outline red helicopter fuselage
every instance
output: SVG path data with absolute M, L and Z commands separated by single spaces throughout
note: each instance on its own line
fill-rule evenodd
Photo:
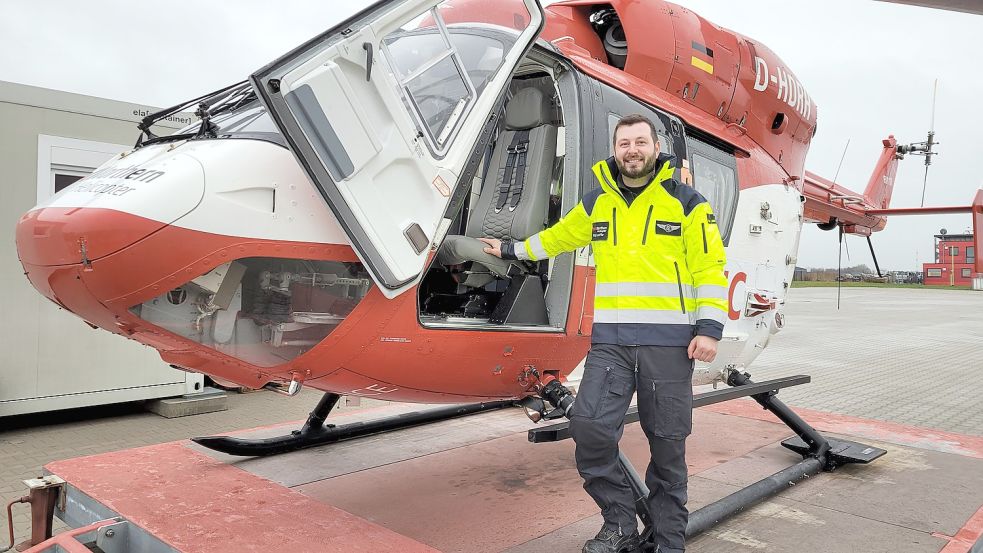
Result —
M 127 153 L 23 217 L 17 227 L 18 252 L 29 280 L 42 294 L 89 323 L 157 349 L 165 363 L 255 388 L 292 382 L 331 392 L 413 402 L 453 402 L 522 397 L 531 393 L 530 369 L 566 378 L 584 358 L 590 344 L 594 271 L 588 251 L 571 257 L 560 316 L 540 328 L 478 324 L 429 312 L 429 275 L 407 292 L 390 299 L 367 279 L 349 239 L 288 150 L 273 140 L 192 139 L 148 144 Z M 718 361 L 697 371 L 701 383 L 719 380 L 723 370 L 749 364 L 784 322 L 781 311 L 794 267 L 801 223 L 841 221 L 859 234 L 883 229 L 884 219 L 865 212 L 888 206 L 897 160 L 893 138 L 885 142 L 885 154 L 865 195 L 856 194 L 804 172 L 805 157 L 816 129 L 817 109 L 802 84 L 780 59 L 762 44 L 717 26 L 678 5 L 659 0 L 595 2 L 576 0 L 549 5 L 539 43 L 530 54 L 548 75 L 570 74 L 578 87 L 559 91 L 568 133 L 584 146 L 566 157 L 583 166 L 608 155 L 609 129 L 598 121 L 609 100 L 661 113 L 681 159 L 679 179 L 723 191 L 733 169 L 733 195 L 718 199 L 729 211 L 730 318 Z M 496 23 L 498 2 L 457 1 L 441 14 L 450 26 L 480 10 L 484 21 Z M 701 147 L 721 159 L 709 170 L 697 159 Z M 226 276 L 237 271 L 243 286 L 221 289 Z M 514 26 L 512 11 L 502 10 L 500 25 Z M 582 189 L 590 189 L 589 172 L 581 171 Z M 194 294 L 203 290 L 211 294 L 199 301 Z

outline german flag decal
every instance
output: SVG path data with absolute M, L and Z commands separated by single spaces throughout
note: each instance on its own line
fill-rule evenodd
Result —
M 691 64 L 696 67 L 712 75 L 714 71 L 713 65 L 693 56 L 691 60 Z
M 714 57 L 713 50 L 695 41 L 692 41 L 692 48 L 697 51 L 712 59 Z
M 707 61 L 695 55 L 691 56 L 691 65 L 700 69 L 711 75 L 714 73 L 714 67 L 712 63 L 713 57 L 713 50 L 698 42 L 692 40 L 691 45 L 694 51 L 707 58 L 711 61 Z

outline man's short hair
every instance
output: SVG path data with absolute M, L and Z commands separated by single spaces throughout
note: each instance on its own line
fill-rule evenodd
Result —
M 659 141 L 658 135 L 654 123 L 647 117 L 640 114 L 632 114 L 621 118 L 616 125 L 612 137 L 612 142 L 615 147 L 617 143 L 616 138 L 618 129 L 624 126 L 628 126 L 643 123 L 648 124 L 653 141 L 656 145 Z

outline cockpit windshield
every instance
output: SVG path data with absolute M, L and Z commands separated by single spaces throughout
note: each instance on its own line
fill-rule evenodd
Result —
M 455 115 L 460 116 L 461 102 L 479 97 L 504 60 L 504 54 L 515 40 L 515 33 L 507 29 L 450 26 L 446 36 L 431 28 L 415 28 L 411 26 L 385 37 L 386 50 L 398 72 L 401 83 L 435 143 L 442 143 L 447 137 Z M 181 129 L 169 137 L 152 138 L 153 142 L 179 138 L 241 138 L 271 141 L 287 148 L 286 141 L 248 83 L 243 82 L 208 96 L 189 101 L 185 106 L 189 107 L 198 104 L 198 116 L 203 113 L 199 100 L 206 104 L 207 129 L 200 120 Z M 457 63 L 445 55 L 452 51 Z M 174 107 L 159 114 L 172 113 Z M 465 84 L 464 73 L 470 85 Z
M 213 125 L 211 133 L 215 138 L 248 138 L 271 141 L 286 147 L 285 141 L 263 105 L 258 100 L 254 99 L 249 102 L 230 111 L 211 117 L 209 122 Z M 201 125 L 201 121 L 176 131 L 176 135 L 197 133 Z

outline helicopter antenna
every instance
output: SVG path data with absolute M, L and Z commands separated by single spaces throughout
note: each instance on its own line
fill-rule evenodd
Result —
M 842 283 L 842 265 L 843 239 L 844 233 L 842 224 L 838 225 L 839 247 L 838 265 L 837 274 L 837 310 L 839 310 L 840 306 Z
M 870 236 L 867 236 L 866 238 L 877 273 L 878 277 L 882 279 L 883 275 L 880 269 L 872 243 Z
M 923 179 L 923 188 L 921 202 L 921 206 L 924 207 L 924 203 L 929 167 L 931 165 L 933 155 L 939 155 L 934 151 L 933 147 L 940 144 L 935 141 L 935 133 L 934 128 L 935 122 L 936 104 L 938 84 L 938 79 L 934 81 L 933 96 L 930 125 L 926 141 L 914 143 L 898 147 L 898 152 L 901 156 L 908 154 L 925 156 L 925 171 Z
M 850 139 L 848 138 L 842 154 L 840 162 L 834 175 L 833 182 L 835 183 L 836 181 L 846 155 L 848 148 L 850 144 Z

